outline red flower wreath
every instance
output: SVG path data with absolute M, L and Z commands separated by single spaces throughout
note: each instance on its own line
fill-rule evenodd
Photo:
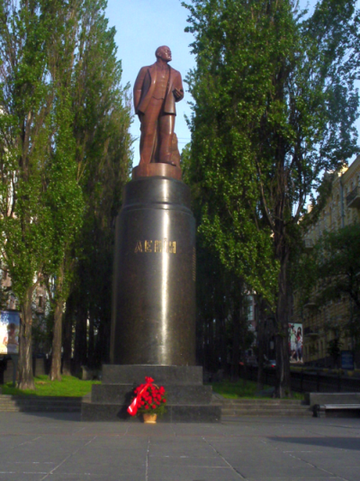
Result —
M 134 389 L 134 397 L 130 405 L 127 410 L 130 415 L 134 416 L 137 414 L 149 413 L 162 415 L 165 411 L 165 405 L 166 401 L 165 394 L 165 390 L 163 386 L 158 386 L 155 384 L 153 379 L 149 377 L 145 377 L 145 383 L 140 385 Z

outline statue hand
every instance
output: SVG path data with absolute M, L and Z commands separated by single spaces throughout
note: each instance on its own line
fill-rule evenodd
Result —
M 176 100 L 179 100 L 183 98 L 183 92 L 180 90 L 176 88 L 173 90 L 173 94 Z

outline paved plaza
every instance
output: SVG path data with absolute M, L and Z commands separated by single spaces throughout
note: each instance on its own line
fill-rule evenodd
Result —
M 360 419 L 273 418 L 267 417 L 228 418 L 219 424 L 167 424 L 145 425 L 141 423 L 96 423 L 80 422 L 80 414 L 44 414 L 10 413 L 0 412 L 1 435 L 0 462 L 0 481 L 207 481 L 296 481 L 300 480 L 319 481 L 330 481 L 337 480 L 360 481 Z

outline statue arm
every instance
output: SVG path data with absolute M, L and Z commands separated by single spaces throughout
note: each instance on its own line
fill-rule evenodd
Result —
M 175 102 L 177 102 L 183 99 L 184 97 L 184 92 L 182 82 L 181 74 L 178 72 L 175 79 L 174 84 L 173 94 L 175 98 Z
M 138 114 L 138 107 L 140 103 L 142 95 L 142 91 L 145 77 L 147 70 L 144 66 L 143 68 L 141 68 L 135 82 L 134 87 L 133 93 L 134 103 L 135 113 Z

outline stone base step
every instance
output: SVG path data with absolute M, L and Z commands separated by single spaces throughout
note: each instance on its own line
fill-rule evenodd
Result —
M 38 407 L 40 406 L 35 407 L 19 406 L 21 407 L 5 408 L 0 407 L 0 412 L 30 412 L 28 413 L 37 412 L 44 412 L 65 413 L 79 413 L 81 409 L 77 408 L 64 407 L 60 408 L 54 407 L 49 408 L 43 407 Z
M 280 416 L 284 417 L 288 416 L 308 417 L 312 416 L 311 410 L 287 409 L 278 409 L 274 410 L 270 409 L 238 409 L 234 410 L 228 409 L 222 409 L 222 416 Z
M 82 398 L 61 397 L 37 397 L 0 395 L 0 411 L 13 412 L 80 412 L 81 406 Z
M 221 406 L 209 404 L 205 405 L 173 405 L 167 404 L 166 409 L 166 413 L 162 416 L 158 418 L 158 422 L 184 422 L 209 423 L 220 422 L 221 418 Z M 81 421 L 107 421 L 130 422 L 142 420 L 139 417 L 132 417 L 127 414 L 127 410 L 128 404 L 123 405 L 108 403 L 103 403 L 83 402 L 81 410 Z
M 298 400 L 278 399 L 233 399 L 235 400 L 229 399 L 224 399 L 221 401 L 223 405 L 255 405 L 259 406 L 263 405 L 270 406 L 301 406 L 302 402 Z
M 252 400 L 248 399 L 236 399 L 232 400 L 226 399 L 221 400 L 222 410 L 222 415 L 225 416 L 298 416 L 300 417 L 312 415 L 309 406 L 302 404 L 300 400 L 277 399 L 256 399 Z

